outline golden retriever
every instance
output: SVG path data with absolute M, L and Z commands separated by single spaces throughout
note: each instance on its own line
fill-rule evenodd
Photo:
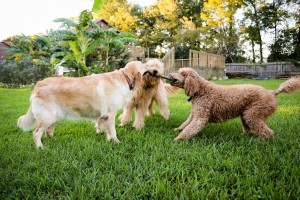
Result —
M 112 72 L 102 74 L 86 76 L 81 78 L 61 77 L 55 77 L 47 78 L 37 83 L 31 95 L 30 100 L 31 104 L 26 115 L 21 116 L 18 121 L 18 126 L 24 131 L 28 131 L 36 127 L 33 133 L 33 138 L 37 147 L 43 148 L 41 138 L 44 131 L 49 138 L 53 136 L 54 127 L 56 122 L 63 118 L 85 118 L 97 121 L 97 131 L 106 131 L 106 136 L 107 140 L 119 141 L 116 134 L 115 125 L 115 117 L 118 110 L 123 108 L 132 98 L 135 90 L 140 87 L 142 75 L 145 71 L 144 65 L 137 61 L 132 61 L 123 68 Z
M 146 71 L 143 75 L 142 84 L 135 91 L 134 96 L 126 107 L 124 107 L 123 112 L 119 117 L 120 121 L 120 126 L 124 126 L 130 122 L 132 118 L 132 112 L 134 108 L 136 108 L 135 121 L 134 119 L 133 127 L 138 130 L 142 129 L 144 126 L 144 119 L 148 111 L 149 115 L 154 114 L 153 106 L 153 102 L 156 102 L 161 114 L 166 120 L 169 118 L 170 112 L 168 106 L 168 100 L 167 95 L 177 92 L 179 89 L 178 87 L 174 87 L 170 85 L 165 83 L 161 78 L 164 72 L 164 66 L 162 62 L 157 59 L 152 59 L 144 64 Z
M 277 90 L 273 91 L 268 90 L 260 86 L 247 84 L 243 85 L 223 86 L 216 85 L 200 76 L 196 71 L 190 68 L 181 68 L 178 73 L 174 73 L 169 75 L 172 85 L 182 88 L 184 88 L 186 95 L 190 97 L 192 104 L 192 108 L 191 113 L 187 120 L 179 127 L 174 130 L 183 130 L 174 140 L 182 140 L 194 136 L 204 128 L 206 124 L 211 122 L 214 123 L 223 122 L 235 117 L 240 117 L 242 122 L 244 133 L 258 134 L 261 140 L 272 137 L 274 134 L 272 130 L 265 123 L 268 117 L 274 113 L 276 109 L 276 95 L 282 92 L 290 93 L 300 89 L 300 77 L 292 78 L 281 84 Z

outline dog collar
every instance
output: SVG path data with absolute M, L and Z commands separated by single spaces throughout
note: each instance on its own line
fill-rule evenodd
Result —
M 131 90 L 133 89 L 133 86 L 128 76 L 122 71 L 122 75 L 123 74 L 125 78 L 127 83 L 128 83 L 130 91 Z

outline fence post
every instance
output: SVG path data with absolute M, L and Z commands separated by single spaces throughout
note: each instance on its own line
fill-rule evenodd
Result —
M 192 58 L 191 51 L 193 50 L 189 50 L 189 67 L 191 67 L 191 63 L 192 61 L 191 62 Z

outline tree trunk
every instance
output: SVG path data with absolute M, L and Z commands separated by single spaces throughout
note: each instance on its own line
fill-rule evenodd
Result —
M 260 49 L 260 62 L 263 63 L 263 46 L 262 48 L 263 43 L 262 45 L 261 30 L 259 20 L 259 18 L 255 2 L 252 3 L 252 4 L 254 11 L 255 23 L 258 36 L 258 41 Z
M 252 53 L 253 63 L 256 63 L 255 54 L 255 48 L 254 50 L 255 46 L 254 40 L 251 40 L 252 49 Z

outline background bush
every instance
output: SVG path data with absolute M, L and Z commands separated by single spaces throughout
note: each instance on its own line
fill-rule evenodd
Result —
M 23 60 L 20 62 L 16 62 L 13 60 L 8 60 L 0 62 L 0 82 L 7 84 L 21 84 L 19 85 L 36 83 L 37 81 L 49 76 L 49 70 L 47 66 L 38 66 L 36 65 L 32 62 L 28 60 Z

